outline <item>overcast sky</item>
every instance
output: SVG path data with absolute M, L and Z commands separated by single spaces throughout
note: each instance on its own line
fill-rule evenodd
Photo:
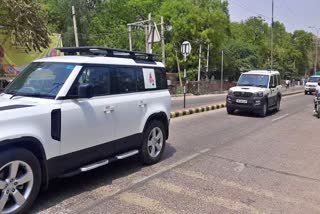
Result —
M 314 26 L 320 28 L 320 0 L 274 0 L 275 6 L 274 19 L 281 22 L 285 24 L 287 30 L 291 32 L 301 29 L 308 31 L 314 32 L 316 31 L 308 28 L 310 26 Z M 271 22 L 271 16 L 272 0 L 229 0 L 229 9 L 231 21 L 237 21 L 246 20 L 248 17 L 261 15 L 266 21 Z

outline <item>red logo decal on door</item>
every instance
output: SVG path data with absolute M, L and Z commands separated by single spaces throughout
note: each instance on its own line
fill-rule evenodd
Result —
M 149 73 L 149 80 L 150 84 L 154 85 L 155 83 L 155 81 L 151 73 Z

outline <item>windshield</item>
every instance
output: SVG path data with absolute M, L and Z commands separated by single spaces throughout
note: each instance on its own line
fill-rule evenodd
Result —
M 58 93 L 66 80 L 68 78 L 75 66 L 75 64 L 71 64 L 51 62 L 36 62 L 31 64 L 10 84 L 7 88 L 4 93 L 19 96 L 37 97 L 44 98 L 55 98 Z
M 239 80 L 237 85 L 240 86 L 251 86 L 267 88 L 268 86 L 269 81 L 269 77 L 268 75 L 250 74 L 242 74 Z
M 318 77 L 312 76 L 314 77 L 310 77 L 308 81 L 309 82 L 318 82 L 320 79 L 320 77 Z

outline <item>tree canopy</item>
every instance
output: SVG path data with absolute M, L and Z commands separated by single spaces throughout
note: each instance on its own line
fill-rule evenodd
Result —
M 204 69 L 206 62 L 206 48 L 210 43 L 210 56 L 209 71 L 214 72 L 219 72 L 221 63 L 221 51 L 224 50 L 225 56 L 225 76 L 230 79 L 236 79 L 243 72 L 253 69 L 271 69 L 271 26 L 261 16 L 251 17 L 242 22 L 231 22 L 229 17 L 228 2 L 217 0 L 88 0 L 3 0 L 0 4 L 0 15 L 6 17 L 0 19 L 0 23 L 11 36 L 16 44 L 37 50 L 47 46 L 49 38 L 48 31 L 62 34 L 64 46 L 75 46 L 71 8 L 75 5 L 80 46 L 95 45 L 129 49 L 127 24 L 147 19 L 148 13 L 152 13 L 153 20 L 159 25 L 161 15 L 165 18 L 166 60 L 168 72 L 177 72 L 175 50 L 178 50 L 180 62 L 184 62 L 180 53 L 180 45 L 185 40 L 190 41 L 194 49 L 188 59 L 187 65 L 189 72 L 197 71 L 199 44 L 203 45 L 203 54 L 201 61 Z M 300 30 L 293 32 L 288 32 L 283 24 L 276 21 L 273 25 L 274 36 L 273 61 L 273 69 L 280 71 L 283 77 L 292 78 L 304 76 L 312 69 L 314 36 L 310 33 Z M 134 28 L 132 33 L 133 39 L 133 50 L 145 51 L 145 38 L 143 28 Z M 160 44 L 155 44 L 154 51 L 160 54 Z
M 6 34 L 11 39 L 13 44 L 22 47 L 26 47 L 29 51 L 34 50 L 40 51 L 42 47 L 43 48 L 47 48 L 50 40 L 47 25 L 45 13 L 40 3 L 36 1 L 30 0 L 2 0 L 0 4 L 0 24 L 2 33 Z

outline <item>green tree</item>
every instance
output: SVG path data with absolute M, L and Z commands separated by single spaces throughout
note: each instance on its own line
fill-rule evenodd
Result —
M 31 0 L 2 0 L 0 4 L 0 26 L 2 26 L 2 33 L 6 34 L 11 39 L 12 43 L 18 46 L 22 47 L 26 47 L 29 51 L 34 50 L 40 51 L 42 47 L 43 48 L 47 48 L 50 42 L 48 30 L 44 11 L 41 5 L 37 1 Z

